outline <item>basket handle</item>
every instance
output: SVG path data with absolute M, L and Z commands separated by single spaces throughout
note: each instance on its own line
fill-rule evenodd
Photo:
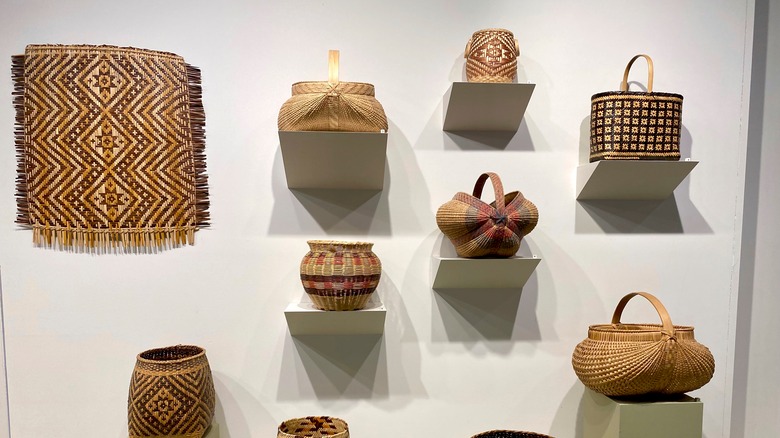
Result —
M 621 323 L 620 318 L 621 320 L 622 313 L 629 300 L 635 296 L 639 295 L 647 299 L 654 307 L 661 319 L 663 328 L 663 332 L 670 336 L 674 336 L 675 330 L 669 314 L 664 305 L 656 297 L 649 293 L 645 292 L 633 292 L 626 295 L 621 299 L 616 308 L 613 315 L 611 324 L 616 325 Z
M 479 176 L 473 191 L 473 196 L 476 198 L 481 198 L 484 185 L 488 178 L 490 178 L 495 195 L 496 209 L 501 210 L 505 209 L 504 191 L 502 183 L 499 176 L 495 173 L 491 172 L 486 172 Z
M 630 69 L 633 63 L 640 57 L 642 57 L 646 59 L 648 67 L 648 73 L 647 92 L 652 92 L 653 86 L 653 81 L 654 71 L 653 64 L 652 60 L 649 55 L 643 54 L 638 54 L 633 57 L 629 62 L 626 67 L 624 71 L 623 79 L 621 83 L 621 91 L 628 91 L 628 77 Z
M 519 40 L 516 38 L 514 38 L 515 49 L 515 53 L 516 57 L 519 57 L 520 53 L 520 51 Z
M 329 50 L 328 67 L 329 68 L 328 81 L 330 84 L 335 85 L 339 83 L 339 50 Z

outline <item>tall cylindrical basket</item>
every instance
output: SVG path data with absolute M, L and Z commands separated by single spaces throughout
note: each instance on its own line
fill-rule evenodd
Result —
M 201 438 L 211 424 L 215 407 L 215 392 L 210 367 L 203 348 L 189 345 L 179 345 L 148 350 L 138 354 L 131 381 L 128 400 L 128 420 L 129 438 L 173 437 L 182 438 Z
M 300 266 L 300 275 L 303 286 L 316 308 L 323 310 L 359 310 L 365 307 L 378 284 L 381 276 L 381 261 L 372 251 L 373 243 L 318 240 L 312 240 L 307 242 L 311 250 L 304 256 Z

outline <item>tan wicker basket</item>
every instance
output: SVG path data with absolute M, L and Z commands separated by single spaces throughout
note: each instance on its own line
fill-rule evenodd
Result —
M 629 396 L 649 394 L 679 394 L 697 389 L 709 382 L 714 372 L 714 359 L 708 348 L 694 340 L 694 327 L 673 325 L 667 310 L 657 298 L 647 292 L 633 292 L 622 298 L 615 309 L 611 324 L 589 326 L 588 337 L 577 345 L 572 357 L 572 365 L 578 377 L 586 387 L 608 396 Z M 622 312 L 629 300 L 638 295 L 644 297 L 653 305 L 661 318 L 662 324 L 625 324 L 620 322 Z
M 496 82 L 503 83 L 512 82 L 517 72 L 517 58 L 520 53 L 519 44 L 510 30 L 502 29 L 483 29 L 474 33 L 467 43 L 464 56 L 466 60 L 466 73 L 468 82 Z
M 310 250 L 301 261 L 300 276 L 303 286 L 315 307 L 322 310 L 348 311 L 364 309 L 381 278 L 381 261 L 372 251 L 373 243 L 318 240 L 307 241 Z
M 278 118 L 278 128 L 282 131 L 339 131 L 362 132 L 378 132 L 388 130 L 388 123 L 382 106 L 375 97 L 375 92 L 373 84 L 354 82 L 340 82 L 338 75 L 339 52 L 332 49 L 329 53 L 329 81 L 299 82 L 292 85 L 292 97 L 282 105 Z
M 306 417 L 286 420 L 278 427 L 277 438 L 349 438 L 348 424 L 343 420 L 338 418 L 326 416 L 310 416 Z

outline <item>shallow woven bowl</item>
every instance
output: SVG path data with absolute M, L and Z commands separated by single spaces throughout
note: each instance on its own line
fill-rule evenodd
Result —
M 485 432 L 473 436 L 472 438 L 555 438 L 548 435 L 540 434 L 532 432 L 519 431 L 507 430 L 493 430 Z
M 311 416 L 286 420 L 278 427 L 277 438 L 349 438 L 348 424 L 343 420 L 335 417 L 325 416 Z

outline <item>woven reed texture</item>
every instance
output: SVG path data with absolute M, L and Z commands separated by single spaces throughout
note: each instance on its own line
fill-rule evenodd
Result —
M 493 430 L 485 432 L 473 436 L 470 438 L 553 438 L 552 436 L 530 432 L 521 431 L 505 430 Z
M 505 29 L 484 29 L 474 33 L 468 43 L 465 52 L 467 81 L 472 82 L 490 82 L 505 83 L 513 81 L 517 71 L 517 58 L 520 53 L 517 41 L 512 33 Z
M 510 257 L 516 254 L 523 237 L 532 231 L 538 222 L 538 209 L 517 190 L 505 195 L 502 183 L 498 175 L 490 171 L 481 175 L 477 181 L 472 195 L 459 192 L 449 201 L 439 208 L 436 215 L 437 226 L 452 241 L 458 255 L 462 257 Z M 497 200 L 489 205 L 480 199 L 484 184 L 489 177 Z
M 713 376 L 715 364 L 712 354 L 706 347 L 695 340 L 693 327 L 673 325 L 666 309 L 656 297 L 644 292 L 635 292 L 624 296 L 616 308 L 611 324 L 595 325 L 590 326 L 587 338 L 577 345 L 572 356 L 572 365 L 578 377 L 586 387 L 609 396 L 630 396 L 650 394 L 680 394 L 697 389 L 705 385 Z M 638 295 L 652 302 L 662 320 L 662 324 L 624 324 L 620 322 L 623 308 L 631 298 Z
M 17 223 L 33 229 L 33 240 L 36 245 L 85 252 L 148 252 L 193 243 L 195 231 L 208 225 L 208 185 L 205 160 L 205 114 L 201 100 L 200 71 L 175 54 L 157 51 L 109 46 L 91 46 L 29 45 L 24 54 L 13 57 L 14 103 L 16 109 L 17 197 Z
M 378 285 L 381 275 L 381 261 L 372 251 L 373 243 L 318 240 L 307 241 L 311 250 L 304 256 L 300 266 L 300 275 L 303 286 L 315 307 L 324 310 L 346 311 L 363 309 Z
M 624 72 L 624 77 L 620 91 L 598 93 L 591 97 L 590 161 L 607 160 L 680 160 L 679 145 L 680 141 L 683 95 L 657 92 L 652 91 L 653 70 L 652 61 L 647 55 L 636 55 L 629 63 Z M 648 92 L 628 92 L 627 76 L 632 64 L 638 57 L 645 57 L 648 61 Z
M 332 438 L 349 438 L 348 424 L 343 420 L 338 418 L 326 416 L 309 416 L 311 417 L 298 418 L 285 421 L 278 427 L 277 438 L 321 438 L 325 437 Z
M 130 386 L 128 401 L 128 429 L 130 438 L 174 436 L 184 438 L 201 438 L 209 427 L 213 418 L 215 406 L 215 392 L 210 367 L 203 348 L 189 345 L 178 345 L 169 347 L 148 350 L 138 355 Z
M 278 118 L 278 129 L 285 131 L 331 131 L 374 132 L 387 131 L 388 124 L 383 107 L 375 97 L 373 84 L 350 82 L 340 82 L 333 84 L 326 82 L 300 82 L 292 85 L 292 97 L 285 102 L 280 110 Z

